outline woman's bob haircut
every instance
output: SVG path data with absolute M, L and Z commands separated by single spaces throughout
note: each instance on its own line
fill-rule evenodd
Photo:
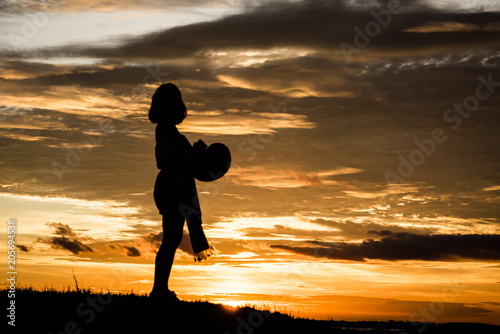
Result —
M 181 93 L 177 86 L 172 83 L 167 83 L 158 87 L 152 98 L 151 106 L 149 112 L 149 120 L 153 123 L 157 123 L 161 121 L 165 121 L 176 125 L 181 123 L 187 115 L 187 110 L 182 98 Z

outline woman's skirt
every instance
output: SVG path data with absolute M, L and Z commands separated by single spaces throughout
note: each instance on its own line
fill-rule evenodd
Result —
M 178 182 L 174 179 L 168 176 L 168 172 L 161 170 L 157 176 L 154 188 L 154 200 L 160 214 L 166 214 L 167 211 L 175 210 L 179 210 L 179 206 L 181 202 L 180 194 L 180 190 L 178 188 Z

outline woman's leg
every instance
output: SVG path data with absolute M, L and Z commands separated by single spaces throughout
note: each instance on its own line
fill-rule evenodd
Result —
M 163 215 L 163 236 L 162 243 L 158 251 L 155 262 L 155 273 L 153 291 L 156 292 L 163 292 L 168 290 L 168 282 L 176 250 L 179 246 L 182 240 L 183 232 L 184 218 L 178 210 L 173 210 Z

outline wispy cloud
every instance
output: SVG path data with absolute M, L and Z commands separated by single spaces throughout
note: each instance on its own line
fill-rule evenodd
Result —
M 46 225 L 55 229 L 54 233 L 59 235 L 62 236 L 75 236 L 75 233 L 72 228 L 69 227 L 69 225 L 55 222 L 50 222 L 52 223 L 46 223 Z
M 332 178 L 337 175 L 355 174 L 361 172 L 362 170 L 355 168 L 344 167 L 328 171 L 308 172 L 281 169 L 275 170 L 270 170 L 263 167 L 255 166 L 254 167 L 242 168 L 235 168 L 230 175 L 235 175 L 235 180 L 233 181 L 243 185 L 249 185 L 258 187 L 281 188 L 293 188 L 318 185 L 327 185 L 346 186 L 345 182 L 336 181 Z
M 500 186 L 489 186 L 491 187 L 486 187 L 481 190 L 485 191 L 496 191 L 500 190 Z

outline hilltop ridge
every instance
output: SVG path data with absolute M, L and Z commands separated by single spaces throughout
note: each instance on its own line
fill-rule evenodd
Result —
M 29 288 L 16 290 L 16 333 L 74 334 L 97 333 L 204 333 L 213 334 L 296 333 L 369 333 L 373 334 L 384 333 L 416 333 L 422 326 L 412 327 L 410 323 L 398 321 L 379 322 L 373 321 L 350 322 L 346 321 L 323 321 L 291 317 L 290 315 L 247 307 L 233 307 L 202 301 L 167 301 L 134 294 L 99 294 L 86 290 L 71 291 L 37 290 Z M 447 324 L 427 324 L 424 334 L 439 333 L 497 333 L 500 327 L 486 324 L 451 323 Z M 3 290 L 0 294 L 6 295 L 8 290 Z

